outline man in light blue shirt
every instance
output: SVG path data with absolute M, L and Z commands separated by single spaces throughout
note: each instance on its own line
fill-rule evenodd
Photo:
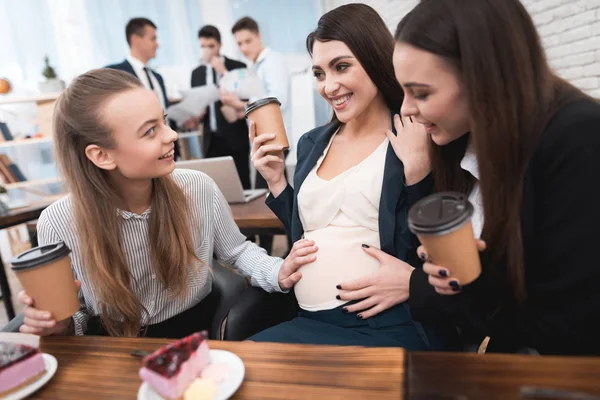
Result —
M 284 124 L 288 137 L 292 137 L 291 132 L 291 84 L 289 72 L 282 55 L 264 46 L 257 22 L 249 17 L 243 17 L 234 24 L 232 31 L 241 52 L 252 63 L 251 67 L 256 72 L 262 83 L 263 89 L 263 97 L 275 97 L 280 101 Z M 221 101 L 241 112 L 245 107 L 246 103 L 233 94 L 221 93 Z M 260 246 L 271 252 L 273 236 L 260 235 Z M 263 177 L 257 173 L 255 188 L 269 188 Z M 288 140 L 291 148 L 293 140 Z M 283 153 L 287 156 L 288 150 Z M 252 101 L 257 99 L 248 99 Z
M 282 55 L 263 45 L 257 22 L 249 17 L 243 17 L 234 24 L 232 31 L 241 52 L 252 63 L 251 68 L 255 70 L 263 85 L 263 97 L 276 97 L 281 103 L 281 111 L 283 116 L 284 124 L 289 137 L 291 134 L 291 87 L 290 74 Z M 221 95 L 223 103 L 230 105 L 239 110 L 243 110 L 246 103 L 242 101 L 234 95 L 225 93 Z M 255 99 L 248 99 L 251 101 L 257 100 Z

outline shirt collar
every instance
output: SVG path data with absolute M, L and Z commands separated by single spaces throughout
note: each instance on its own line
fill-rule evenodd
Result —
M 129 211 L 117 209 L 117 214 L 121 216 L 124 220 L 128 220 L 133 218 L 136 219 L 145 219 L 145 220 L 149 219 L 151 208 L 149 208 L 146 210 L 141 214 L 134 213 Z
M 146 64 L 145 64 L 140 60 L 130 54 L 130 55 L 127 56 L 127 61 L 135 68 L 142 69 L 146 67 Z
M 474 146 L 472 140 L 470 139 L 464 156 L 460 164 L 461 168 L 466 171 L 470 173 L 475 179 L 479 180 L 478 160 L 476 155 Z
M 259 64 L 270 54 L 271 50 L 271 49 L 267 47 L 262 50 L 262 51 L 259 55 L 255 63 L 255 65 L 257 65 Z

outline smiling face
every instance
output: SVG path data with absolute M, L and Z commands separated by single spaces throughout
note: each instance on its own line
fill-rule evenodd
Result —
M 396 43 L 393 60 L 396 78 L 405 91 L 405 96 L 401 110 L 402 115 L 411 117 L 425 126 L 433 141 L 437 144 L 443 146 L 462 136 L 470 130 L 468 101 L 464 88 L 459 81 L 458 75 L 454 68 L 446 62 L 443 58 L 405 43 Z
M 358 60 L 350 50 L 346 44 L 340 41 L 329 41 L 325 42 L 315 41 L 312 50 L 312 69 L 317 82 L 317 88 L 321 96 L 332 106 L 339 121 L 345 123 L 359 116 L 366 110 L 380 94 L 377 88 Z
M 174 154 L 174 143 L 177 138 L 177 133 L 171 129 L 167 123 L 163 110 L 156 95 L 147 89 L 139 87 L 116 94 L 107 100 L 101 109 L 99 115 L 112 134 L 115 147 L 111 149 L 101 149 L 100 155 L 93 156 L 92 161 L 99 167 L 121 175 L 124 179 L 135 180 L 158 178 L 169 174 L 175 169 Z

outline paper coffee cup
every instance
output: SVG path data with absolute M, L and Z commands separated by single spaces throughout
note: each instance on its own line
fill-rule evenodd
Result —
M 458 279 L 461 285 L 469 284 L 481 274 L 481 263 L 471 223 L 471 217 L 473 213 L 473 207 L 464 194 L 449 192 L 435 194 L 422 199 L 410 209 L 408 217 L 409 228 L 419 239 L 426 249 L 432 263 L 449 270 L 451 277 Z
M 57 243 L 33 248 L 16 256 L 11 260 L 12 268 L 26 292 L 34 301 L 34 305 L 37 309 L 51 312 L 53 319 L 60 321 L 71 317 L 80 307 L 76 285 L 71 267 L 70 250 L 62 241 Z
M 257 136 L 266 133 L 273 133 L 276 135 L 275 139 L 267 141 L 262 145 L 275 144 L 282 145 L 284 150 L 289 148 L 289 144 L 280 107 L 281 104 L 276 97 L 268 97 L 248 104 L 245 111 L 245 117 L 255 123 Z

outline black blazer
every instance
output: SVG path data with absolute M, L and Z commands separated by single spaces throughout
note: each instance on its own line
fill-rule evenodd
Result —
M 407 222 L 407 215 L 410 205 L 419 199 L 430 190 L 431 179 L 427 179 L 414 186 L 406 186 L 404 182 L 404 170 L 403 165 L 396 155 L 390 143 L 386 152 L 385 167 L 379 209 L 379 232 L 381 247 L 383 251 L 395 257 L 408 262 L 416 268 L 421 268 L 422 264 L 415 253 L 419 243 L 415 236 L 410 233 Z M 339 123 L 332 123 L 316 128 L 300 137 L 297 147 L 297 163 L 294 176 L 294 189 L 289 184 L 284 191 L 276 198 L 270 195 L 265 202 L 283 223 L 293 242 L 301 239 L 304 231 L 299 216 L 297 194 L 307 176 L 323 153 L 333 135 L 339 127 Z M 433 336 L 439 337 L 444 336 L 443 341 L 449 345 L 456 339 L 456 329 L 449 324 L 440 324 L 436 321 L 430 321 L 426 327 L 414 321 L 422 336 L 426 335 L 426 343 L 435 340 Z M 404 302 L 403 307 L 408 308 L 408 304 Z M 395 135 L 396 130 L 392 128 Z
M 231 124 L 226 121 L 220 110 L 222 103 L 220 100 L 215 103 L 215 114 L 217 122 L 217 130 L 216 135 L 225 142 L 230 151 L 234 152 L 245 151 L 249 151 L 248 127 L 244 119 L 239 120 Z M 210 114 L 208 111 L 203 120 L 203 147 L 207 153 L 214 134 L 210 129 Z M 191 86 L 194 87 L 206 85 L 206 66 L 201 65 L 192 72 L 191 79 Z M 241 62 L 224 57 L 224 62 L 225 66 L 228 71 L 241 68 L 246 68 L 246 64 Z M 213 69 L 213 84 L 216 79 L 216 73 Z
M 108 65 L 104 68 L 109 68 L 123 71 L 128 72 L 136 76 L 140 79 L 136 74 L 131 64 L 126 60 L 121 63 Z M 163 78 L 160 74 L 153 70 L 151 71 L 155 76 L 162 90 L 165 107 L 169 107 L 170 104 L 168 99 L 166 90 Z
M 504 276 L 491 274 L 486 253 L 482 254 L 482 275 L 474 282 L 464 287 L 462 293 L 453 296 L 427 295 L 427 291 L 434 292 L 422 270 L 414 270 L 410 287 L 411 308 L 416 319 L 423 321 L 450 318 L 464 328 L 491 337 L 487 351 L 513 352 L 523 347 L 533 348 L 543 354 L 573 354 L 600 355 L 600 326 L 597 321 L 600 316 L 600 263 L 597 250 L 600 242 L 600 186 L 596 180 L 600 175 L 600 104 L 590 100 L 577 100 L 559 110 L 549 122 L 527 168 L 523 188 L 521 215 L 522 240 L 525 257 L 526 301 L 520 308 L 513 301 Z

